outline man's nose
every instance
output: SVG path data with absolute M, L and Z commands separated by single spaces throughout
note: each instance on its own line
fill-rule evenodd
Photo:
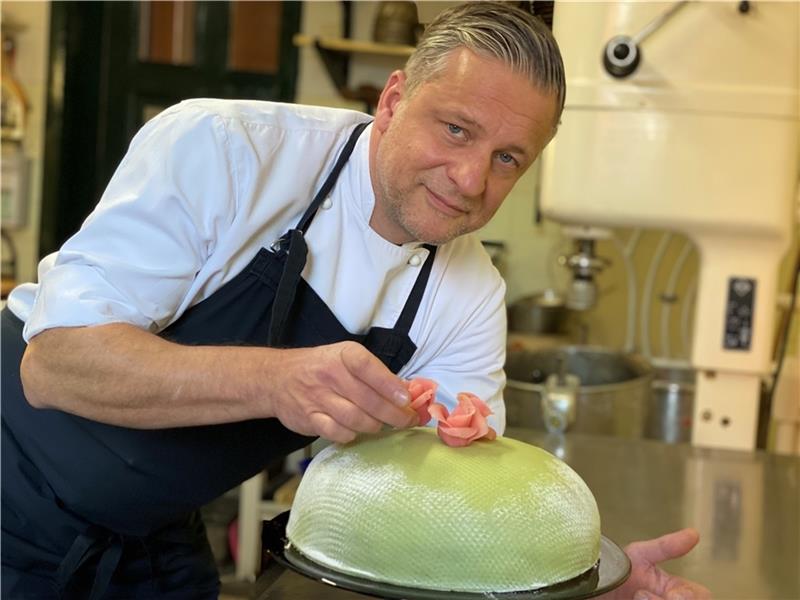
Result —
M 448 175 L 457 187 L 461 195 L 468 197 L 474 197 L 479 196 L 484 192 L 491 167 L 491 159 L 477 152 L 464 152 L 453 156 L 448 167 Z

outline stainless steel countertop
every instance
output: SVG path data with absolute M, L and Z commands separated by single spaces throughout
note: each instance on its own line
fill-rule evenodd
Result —
M 700 544 L 686 557 L 664 564 L 668 571 L 705 584 L 719 600 L 800 599 L 800 458 L 763 453 L 704 449 L 645 440 L 629 440 L 611 437 L 572 434 L 556 436 L 533 430 L 511 428 L 505 435 L 545 448 L 571 465 L 584 479 L 596 496 L 601 516 L 603 534 L 622 546 L 630 542 L 654 537 L 687 526 L 695 527 L 701 534 Z M 268 569 L 264 576 L 275 580 L 259 598 L 274 600 L 282 598 L 320 598 L 350 599 L 359 595 L 322 586 L 293 573 L 276 574 Z

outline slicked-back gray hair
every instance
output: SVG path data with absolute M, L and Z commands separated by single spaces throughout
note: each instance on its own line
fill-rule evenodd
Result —
M 514 71 L 526 77 L 538 88 L 555 96 L 557 107 L 554 130 L 557 126 L 564 105 L 566 90 L 563 63 L 558 45 L 546 25 L 537 17 L 508 3 L 488 2 L 468 2 L 454 6 L 442 12 L 429 24 L 405 67 L 406 79 L 405 92 L 411 96 L 419 85 L 438 76 L 445 67 L 451 51 L 464 47 L 482 56 L 500 59 Z

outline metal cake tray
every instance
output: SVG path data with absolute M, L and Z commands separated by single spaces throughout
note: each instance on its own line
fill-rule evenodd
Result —
M 488 598 L 500 600 L 576 600 L 598 596 L 616 588 L 626 581 L 630 574 L 631 566 L 630 560 L 621 548 L 605 536 L 601 536 L 599 561 L 589 570 L 575 578 L 555 585 L 528 591 L 484 593 L 422 589 L 394 585 L 370 580 L 339 572 L 312 561 L 297 550 L 287 539 L 285 531 L 289 516 L 289 511 L 263 523 L 262 536 L 263 549 L 280 565 L 315 581 L 324 586 L 330 586 L 380 598 L 416 600 L 484 600 Z

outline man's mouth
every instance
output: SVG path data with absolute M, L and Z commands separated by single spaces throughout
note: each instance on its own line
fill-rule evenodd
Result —
M 468 209 L 462 207 L 460 203 L 437 194 L 425 186 L 428 202 L 438 211 L 448 216 L 455 217 L 462 216 L 468 212 Z

